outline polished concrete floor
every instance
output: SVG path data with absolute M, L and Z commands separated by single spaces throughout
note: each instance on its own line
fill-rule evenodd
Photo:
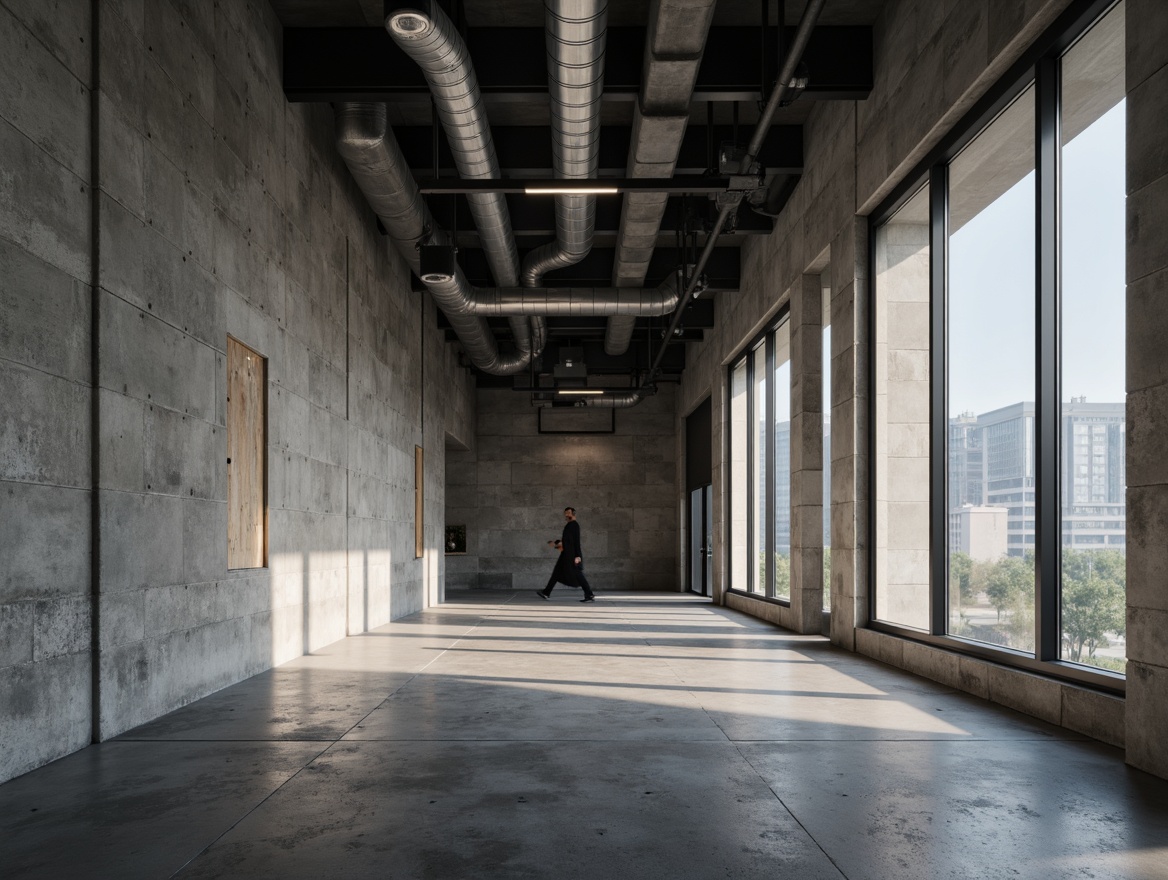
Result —
M 702 600 L 671 594 L 607 594 L 590 606 L 564 588 L 548 604 L 531 593 L 459 593 L 443 606 L 339 643 L 236 685 L 129 733 L 0 786 L 0 877 L 773 878 L 1168 878 L 1168 783 L 1124 766 L 1121 752 L 834 648 L 820 638 L 797 636 Z

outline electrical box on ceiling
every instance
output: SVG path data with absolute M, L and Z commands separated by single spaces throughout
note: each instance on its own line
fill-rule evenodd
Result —
M 587 375 L 587 368 L 583 358 L 583 348 L 562 346 L 559 350 L 559 361 L 553 368 L 553 376 L 557 379 L 585 379 Z

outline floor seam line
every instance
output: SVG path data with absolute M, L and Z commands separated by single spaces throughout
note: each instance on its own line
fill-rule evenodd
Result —
M 297 778 L 314 762 L 322 755 L 336 745 L 338 741 L 333 741 L 307 760 L 299 769 L 266 795 L 256 804 L 241 815 L 225 829 L 168 876 L 172 878 L 176 877 L 244 821 L 251 815 L 258 810 L 287 785 Z
M 387 694 L 382 701 L 354 722 L 334 743 L 341 741 L 355 730 L 387 701 L 416 679 L 482 624 L 488 616 L 485 612 L 479 615 L 478 621 L 467 629 L 421 667 Z M 510 597 L 501 604 L 506 605 L 514 597 Z
M 259 809 L 287 785 L 297 778 L 324 754 L 343 741 L 345 737 L 355 729 L 378 708 L 374 707 L 337 738 L 330 740 L 311 740 L 303 742 L 327 743 L 322 749 L 306 761 L 298 770 L 265 796 L 262 800 L 242 815 L 169 876 L 176 877 L 247 818 Z M 430 666 L 482 623 L 482 617 L 476 624 L 470 627 L 461 635 L 392 691 L 377 705 L 379 706 L 424 672 Z M 241 740 L 244 742 L 289 742 L 287 741 Z M 154 740 L 151 742 L 174 742 L 163 740 Z M 212 740 L 204 742 L 216 742 Z
M 770 783 L 766 780 L 750 760 L 735 743 L 736 751 L 756 775 L 760 782 L 770 790 L 775 799 L 783 808 L 793 820 L 845 880 L 848 880 L 848 876 L 836 861 L 810 831 L 785 802 Z

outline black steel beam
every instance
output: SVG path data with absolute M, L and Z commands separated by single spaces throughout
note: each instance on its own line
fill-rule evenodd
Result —
M 506 177 L 552 176 L 552 154 L 551 131 L 548 126 L 506 126 L 492 125 L 492 136 L 502 175 Z M 770 175 L 801 174 L 803 169 L 802 127 L 795 125 L 771 126 L 759 152 L 759 161 Z M 700 174 L 716 165 L 716 156 L 710 156 L 708 146 L 712 141 L 715 150 L 724 142 L 733 141 L 732 125 L 715 125 L 710 132 L 706 125 L 691 125 L 687 127 L 674 173 L 683 175 Z M 434 155 L 434 139 L 430 126 L 395 126 L 394 133 L 410 166 L 419 180 L 433 177 Z M 599 175 L 620 176 L 625 174 L 631 136 L 631 126 L 602 126 L 599 149 Z M 442 177 L 458 177 L 446 137 L 439 140 L 439 171 Z
M 546 198 L 513 196 L 507 199 L 513 231 L 523 244 L 534 246 L 555 235 L 554 199 Z M 457 202 L 457 224 L 460 242 L 477 241 L 468 206 L 463 196 L 432 196 L 427 201 L 437 223 L 448 232 L 455 228 L 454 206 Z M 618 195 L 597 197 L 595 225 L 595 234 L 599 237 L 607 235 L 615 236 L 619 232 L 622 200 Z M 738 212 L 736 231 L 745 235 L 758 234 L 769 235 L 773 230 L 773 219 L 758 214 L 745 207 Z M 662 233 L 671 234 L 676 232 L 686 200 L 681 196 L 670 197 L 661 226 Z M 703 197 L 694 199 L 689 203 L 697 217 L 709 217 L 711 224 L 716 211 L 713 201 Z
M 430 102 L 430 94 L 419 68 L 396 46 L 382 27 L 361 28 L 284 28 L 284 93 L 291 102 L 353 101 Z M 468 28 L 466 39 L 482 92 L 491 100 L 546 101 L 547 89 L 545 36 L 543 28 Z M 866 99 L 873 85 L 872 27 L 865 26 L 816 27 L 803 58 L 811 80 L 803 96 L 810 99 Z M 738 101 L 765 100 L 759 27 L 712 27 L 694 91 L 694 101 Z M 634 100 L 639 92 L 645 34 L 643 27 L 613 27 L 608 29 L 604 97 L 606 101 Z
M 549 273 L 544 281 L 547 286 L 607 287 L 611 285 L 614 249 L 594 247 L 582 261 L 574 265 Z M 709 287 L 715 290 L 737 290 L 740 285 L 740 248 L 721 247 L 714 250 L 705 270 Z M 483 252 L 478 249 L 459 249 L 458 261 L 469 281 L 476 286 L 491 287 L 493 283 L 488 264 Z M 646 287 L 655 287 L 677 269 L 679 260 L 675 249 L 658 247 L 651 258 L 645 283 Z M 425 289 L 419 280 L 413 278 L 414 290 Z
M 653 178 L 602 177 L 582 179 L 557 179 L 549 177 L 497 178 L 431 178 L 419 180 L 419 191 L 425 195 L 501 193 L 551 196 L 570 193 L 588 195 L 614 195 L 627 192 L 697 194 L 723 193 L 730 190 L 732 181 L 730 177 L 686 175 L 673 177 Z M 747 182 L 751 187 L 758 184 L 757 178 L 751 176 Z M 738 187 L 739 192 L 747 187 Z

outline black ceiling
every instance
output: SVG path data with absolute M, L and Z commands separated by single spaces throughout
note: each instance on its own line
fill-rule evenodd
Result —
M 290 102 L 385 101 L 397 139 L 418 181 L 457 177 L 445 137 L 435 138 L 429 93 L 420 70 L 391 40 L 380 22 L 381 0 L 271 0 L 284 26 L 284 91 Z M 475 65 L 503 178 L 550 178 L 552 166 L 542 2 L 535 0 L 439 0 L 460 27 Z M 799 0 L 785 0 L 785 31 L 779 32 L 777 0 L 723 0 L 718 6 L 704 54 L 676 176 L 711 174 L 722 142 L 746 143 L 777 74 L 780 38 L 789 38 L 803 5 Z M 800 100 L 780 110 L 759 154 L 769 182 L 768 212 L 779 211 L 803 169 L 802 124 L 815 101 L 865 99 L 872 86 L 872 24 L 884 0 L 829 0 L 804 57 L 810 81 Z M 610 3 L 606 53 L 599 177 L 624 177 L 633 111 L 640 84 L 648 1 Z M 721 235 L 707 271 L 711 292 L 688 308 L 674 342 L 697 338 L 713 325 L 716 302 L 738 290 L 740 247 L 748 236 L 770 233 L 774 221 L 743 204 L 734 233 Z M 591 353 L 588 365 L 626 372 L 655 355 L 671 316 L 639 319 L 633 345 L 622 359 L 603 356 L 604 319 L 551 318 L 549 359 L 560 344 L 585 345 Z M 654 286 L 705 244 L 701 231 L 716 215 L 710 196 L 672 195 L 645 285 Z M 588 258 L 571 268 L 549 273 L 545 285 L 610 286 L 622 199 L 598 197 L 595 245 Z M 473 284 L 490 287 L 492 281 L 463 196 L 435 195 L 427 197 L 436 220 L 449 230 L 457 226 L 460 264 Z M 520 255 L 554 238 L 553 200 L 548 197 L 507 195 Z M 667 374 L 684 367 L 684 347 L 676 344 L 663 363 Z M 506 320 L 491 322 L 503 340 L 509 335 Z

